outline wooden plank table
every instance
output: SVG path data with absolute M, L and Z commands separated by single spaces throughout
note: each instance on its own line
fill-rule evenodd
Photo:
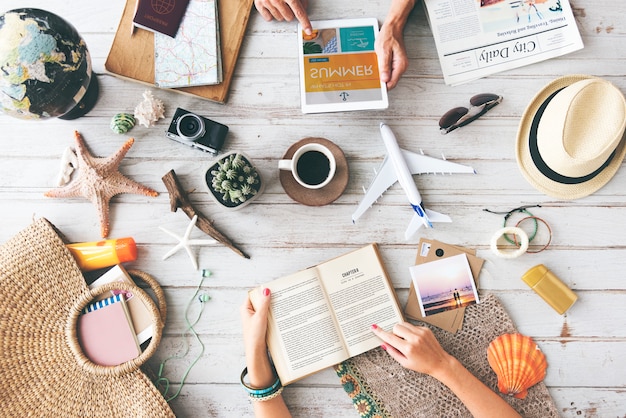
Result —
M 386 152 L 377 129 L 383 119 L 395 130 L 400 146 L 474 166 L 478 175 L 432 175 L 415 177 L 427 206 L 452 216 L 454 222 L 419 232 L 419 236 L 477 249 L 477 255 L 486 259 L 480 291 L 497 294 L 522 332 L 533 337 L 547 355 L 549 367 L 545 381 L 563 417 L 625 416 L 626 412 L 626 284 L 624 277 L 626 200 L 626 171 L 622 168 L 608 185 L 586 199 L 559 201 L 539 193 L 524 180 L 516 164 L 514 147 L 517 125 L 527 103 L 542 86 L 562 74 L 581 73 L 602 76 L 626 92 L 626 10 L 620 0 L 572 0 L 585 48 L 579 52 L 454 87 L 444 85 L 431 33 L 420 5 L 415 9 L 405 32 L 410 66 L 397 88 L 390 92 L 389 110 L 309 115 L 300 113 L 295 23 L 266 23 L 255 11 L 251 17 L 227 103 L 223 105 L 167 91 L 151 89 L 166 104 L 166 118 L 150 129 L 138 125 L 130 133 L 137 140 L 120 167 L 124 174 L 161 192 L 157 198 L 122 194 L 111 202 L 111 237 L 133 236 L 139 245 L 139 259 L 131 265 L 153 274 L 164 288 L 170 307 L 163 342 L 151 364 L 155 364 L 182 349 L 183 312 L 201 277 L 183 251 L 164 261 L 162 257 L 175 243 L 158 226 L 182 233 L 189 222 L 185 214 L 170 212 L 169 198 L 161 177 L 173 168 L 196 206 L 252 257 L 247 261 L 223 246 L 196 249 L 200 266 L 213 272 L 202 289 L 212 297 L 196 329 L 207 348 L 172 407 L 180 417 L 216 417 L 251 416 L 251 407 L 237 379 L 244 364 L 239 307 L 248 289 L 374 241 L 378 242 L 402 303 L 406 301 L 410 279 L 408 269 L 415 257 L 417 238 L 406 243 L 403 233 L 411 214 L 400 188 L 394 185 L 354 226 L 350 217 Z M 73 130 L 81 131 L 94 155 L 107 156 L 117 150 L 128 137 L 112 133 L 108 123 L 115 113 L 134 110 L 147 86 L 104 75 L 104 65 L 125 1 L 32 0 L 29 5 L 53 11 L 73 23 L 88 43 L 102 93 L 93 111 L 78 120 L 23 121 L 0 116 L 0 238 L 3 242 L 28 225 L 34 217 L 47 217 L 72 241 L 98 241 L 100 228 L 95 209 L 86 199 L 46 199 L 42 193 L 53 187 L 63 149 L 73 144 Z M 164 133 L 177 105 L 230 126 L 226 149 L 244 151 L 257 163 L 267 183 L 264 195 L 244 209 L 229 213 L 212 202 L 201 182 L 212 156 L 165 139 Z M 307 136 L 325 137 L 340 145 L 349 160 L 350 178 L 346 192 L 330 206 L 311 207 L 296 203 L 286 195 L 278 179 L 277 161 L 291 144 Z M 524 204 L 542 204 L 534 212 L 552 226 L 553 240 L 548 250 L 506 261 L 489 251 L 489 241 L 503 219 L 482 209 L 506 211 Z M 296 417 L 355 417 L 355 412 L 333 371 L 326 370 L 285 389 L 284 396 Z M 576 292 L 580 299 L 564 317 L 557 314 L 519 279 L 527 269 L 542 262 Z M 438 133 L 437 119 L 450 108 L 466 104 L 473 94 L 491 91 L 504 96 L 504 102 L 478 121 L 445 137 Z M 383 22 L 389 2 L 338 2 L 316 0 L 309 6 L 312 19 L 374 16 Z M 168 362 L 168 375 L 175 384 L 188 366 L 190 359 Z M 3 11 L 24 6 L 22 0 L 3 0 Z

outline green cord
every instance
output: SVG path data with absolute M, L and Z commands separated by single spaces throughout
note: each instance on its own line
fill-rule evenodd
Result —
M 529 242 L 531 242 L 535 237 L 537 233 L 538 229 L 538 224 L 537 220 L 531 212 L 524 208 L 518 208 L 513 211 L 509 212 L 504 218 L 503 226 L 506 227 L 506 224 L 512 212 L 517 211 L 521 213 L 524 213 L 533 218 L 534 224 L 534 230 L 530 236 L 529 234 Z M 507 234 L 503 234 L 504 239 L 511 244 L 519 246 L 519 243 L 516 243 L 513 239 L 509 238 Z
M 186 307 L 184 317 L 187 327 L 183 333 L 184 351 L 181 355 L 176 354 L 169 357 L 162 361 L 159 367 L 158 375 L 155 384 L 160 390 L 167 403 L 176 398 L 181 392 L 190 371 L 204 354 L 205 347 L 196 331 L 194 327 L 199 321 L 205 306 L 205 302 L 211 298 L 206 295 L 200 295 L 199 299 L 201 303 L 201 308 L 196 319 L 192 323 L 189 319 L 189 311 L 193 302 L 195 301 L 202 286 L 205 278 L 210 276 L 209 270 L 202 270 L 202 278 Z M 167 397 L 170 387 L 169 379 L 163 376 L 164 365 L 171 359 L 181 359 L 187 356 L 189 352 L 188 334 L 190 331 L 201 347 L 201 351 L 184 372 L 178 390 L 172 396 Z
M 532 213 L 527 210 L 527 208 L 538 207 L 542 207 L 539 205 L 528 205 L 526 206 L 521 206 L 517 208 L 511 210 L 507 212 L 498 212 L 492 211 L 488 209 L 482 209 L 485 211 L 490 213 L 499 214 L 504 214 L 503 227 L 506 227 L 507 221 L 515 211 L 516 212 L 524 213 L 533 218 L 534 224 L 534 230 L 529 237 L 529 243 L 535 238 L 538 231 L 538 224 L 537 220 Z M 511 239 L 507 234 L 503 234 L 503 236 L 507 242 L 513 245 L 519 246 L 520 244 Z

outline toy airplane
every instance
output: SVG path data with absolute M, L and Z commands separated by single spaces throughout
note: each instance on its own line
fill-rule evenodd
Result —
M 449 216 L 423 208 L 420 193 L 411 175 L 415 174 L 434 173 L 438 172 L 461 173 L 475 173 L 475 170 L 471 167 L 417 154 L 401 149 L 398 145 L 395 137 L 389 126 L 381 122 L 380 126 L 381 134 L 388 153 L 369 188 L 365 196 L 352 216 L 353 223 L 391 186 L 397 181 L 403 189 L 415 213 L 405 233 L 405 239 L 409 240 L 422 225 L 432 229 L 432 222 L 451 222 Z

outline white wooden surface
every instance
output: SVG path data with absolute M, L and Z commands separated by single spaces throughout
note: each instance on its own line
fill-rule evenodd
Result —
M 624 277 L 626 200 L 626 171 L 622 168 L 608 185 L 590 197 L 571 202 L 553 200 L 536 191 L 522 177 L 515 162 L 514 145 L 518 121 L 528 101 L 544 84 L 565 73 L 584 73 L 605 77 L 626 92 L 626 11 L 623 0 L 571 0 L 586 49 L 566 56 L 504 73 L 457 87 L 444 86 L 431 34 L 420 6 L 415 9 L 405 32 L 411 66 L 397 88 L 390 92 L 389 110 L 303 116 L 300 112 L 295 24 L 265 22 L 253 11 L 236 70 L 228 102 L 225 106 L 154 88 L 154 94 L 166 103 L 166 118 L 153 128 L 136 127 L 129 133 L 137 139 L 122 165 L 122 173 L 161 192 L 157 198 L 123 194 L 112 201 L 112 237 L 133 236 L 139 244 L 139 259 L 132 265 L 153 274 L 163 286 L 170 306 L 163 342 L 152 364 L 180 351 L 184 323 L 183 312 L 200 279 L 184 252 L 162 261 L 174 243 L 158 226 L 182 233 L 189 221 L 182 212 L 170 213 L 168 195 L 160 177 L 173 168 L 196 205 L 252 257 L 246 261 L 224 246 L 199 249 L 199 265 L 214 272 L 203 288 L 212 297 L 197 328 L 206 349 L 172 408 L 180 417 L 216 417 L 251 416 L 251 407 L 237 380 L 244 364 L 238 309 L 248 289 L 276 277 L 310 266 L 372 241 L 378 242 L 403 304 L 406 299 L 409 280 L 408 268 L 415 257 L 417 239 L 405 243 L 403 233 L 411 214 L 399 186 L 393 186 L 355 226 L 349 219 L 385 152 L 376 126 L 384 119 L 392 126 L 402 146 L 474 166 L 478 175 L 416 177 L 426 205 L 450 215 L 455 222 L 420 232 L 421 236 L 476 249 L 486 261 L 480 292 L 494 292 L 503 302 L 521 331 L 533 337 L 546 353 L 550 367 L 545 381 L 564 417 L 625 416 L 626 410 L 626 281 Z M 146 87 L 104 74 L 104 64 L 125 1 L 2 0 L 2 11 L 20 7 L 39 7 L 57 13 L 74 24 L 87 41 L 102 90 L 97 106 L 85 117 L 74 121 L 52 120 L 34 123 L 0 116 L 0 238 L 3 242 L 38 217 L 47 217 L 73 241 L 99 240 L 99 225 L 94 206 L 84 199 L 46 199 L 42 193 L 53 187 L 63 149 L 73 144 L 72 131 L 80 130 L 94 154 L 105 157 L 118 149 L 127 137 L 111 132 L 108 121 L 117 112 L 133 110 Z M 166 139 L 163 134 L 177 105 L 229 125 L 230 132 L 225 149 L 242 150 L 256 161 L 268 185 L 263 195 L 247 208 L 231 213 L 217 207 L 202 187 L 203 175 L 211 160 L 210 156 Z M 291 201 L 278 181 L 277 161 L 292 143 L 306 136 L 326 137 L 341 146 L 349 160 L 350 180 L 346 192 L 334 203 L 324 207 L 308 207 Z M 508 210 L 523 204 L 542 204 L 533 212 L 547 220 L 553 229 L 552 245 L 544 252 L 511 260 L 498 259 L 489 251 L 489 240 L 503 219 L 482 209 Z M 283 394 L 296 417 L 356 417 L 356 413 L 333 372 L 328 370 L 288 387 Z M 544 263 L 578 294 L 579 300 L 565 316 L 558 315 L 519 280 L 522 274 L 537 263 Z M 473 93 L 492 92 L 504 95 L 504 102 L 478 121 L 445 137 L 438 134 L 437 118 L 449 108 L 466 104 Z M 383 22 L 389 2 L 340 2 L 313 0 L 309 10 L 313 19 L 372 16 Z M 176 383 L 194 356 L 168 363 L 167 375 Z

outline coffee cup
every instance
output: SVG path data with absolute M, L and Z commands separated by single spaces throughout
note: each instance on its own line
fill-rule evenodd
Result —
M 333 179 L 336 169 L 336 161 L 331 151 L 324 145 L 317 143 L 309 143 L 302 146 L 295 151 L 291 159 L 279 160 L 279 170 L 290 170 L 292 175 L 297 182 L 304 187 L 310 189 L 318 189 L 324 187 Z

